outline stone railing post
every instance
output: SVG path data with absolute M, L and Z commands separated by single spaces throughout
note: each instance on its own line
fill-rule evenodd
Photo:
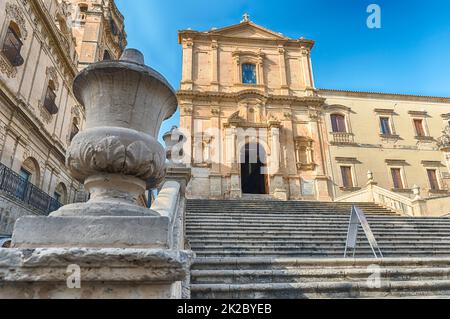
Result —
M 421 196 L 421 191 L 419 186 L 415 185 L 414 185 L 412 189 L 415 197 L 412 201 L 413 216 L 417 217 L 424 216 L 425 216 L 427 211 L 426 202 Z
M 366 185 L 367 191 L 367 200 L 370 202 L 375 202 L 375 193 L 374 195 L 375 190 L 374 189 L 377 184 L 378 184 L 374 179 L 374 175 L 372 171 L 368 171 L 367 176 L 368 180 Z
M 112 298 L 181 298 L 181 283 L 188 276 L 192 253 L 173 246 L 173 225 L 171 217 L 138 205 L 136 199 L 148 189 L 157 188 L 164 180 L 166 168 L 164 147 L 156 140 L 163 120 L 171 117 L 177 108 L 177 99 L 174 91 L 162 75 L 144 64 L 144 57 L 138 50 L 127 49 L 119 61 L 106 61 L 93 64 L 82 71 L 74 80 L 73 90 L 76 98 L 86 109 L 86 129 L 75 136 L 67 153 L 67 165 L 73 177 L 83 183 L 91 198 L 87 203 L 68 205 L 47 217 L 26 217 L 18 220 L 13 235 L 12 250 L 0 250 L 0 298 Z M 71 264 L 81 268 L 81 289 L 71 289 L 67 284 L 66 271 Z

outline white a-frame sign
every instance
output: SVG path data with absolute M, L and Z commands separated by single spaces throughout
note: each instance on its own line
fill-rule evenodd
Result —
M 345 246 L 344 258 L 346 258 L 349 250 L 353 249 L 353 256 L 354 258 L 356 249 L 358 236 L 358 227 L 360 223 L 368 241 L 375 258 L 384 258 L 372 231 L 366 218 L 362 210 L 355 206 L 352 207 L 352 208 L 349 226 L 347 235 L 346 248 Z

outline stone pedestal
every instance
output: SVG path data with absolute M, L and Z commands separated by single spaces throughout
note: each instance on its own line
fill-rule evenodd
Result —
M 17 249 L 5 249 L 0 252 L 0 299 L 121 299 L 178 298 L 181 294 L 181 282 L 186 276 L 189 270 L 191 254 L 186 252 L 179 252 L 163 250 L 141 249 L 77 249 L 46 248 L 25 250 Z
M 232 174 L 230 180 L 230 199 L 238 199 L 242 198 L 242 193 L 240 180 L 240 176 L 236 174 Z
M 273 176 L 273 186 L 274 184 L 273 196 L 274 198 L 279 200 L 286 201 L 288 200 L 288 195 L 287 190 L 284 184 L 284 180 L 282 175 L 281 175 L 278 174 Z

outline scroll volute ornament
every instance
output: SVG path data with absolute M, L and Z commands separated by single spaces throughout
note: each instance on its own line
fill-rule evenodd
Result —
M 93 209 L 92 204 L 101 204 L 113 203 L 115 209 L 122 204 L 129 205 L 125 208 L 137 212 L 144 212 L 138 207 L 129 207 L 136 204 L 136 199 L 147 189 L 157 188 L 165 177 L 165 148 L 156 141 L 162 121 L 172 116 L 177 108 L 177 101 L 174 90 L 162 75 L 145 65 L 142 53 L 133 49 L 127 49 L 119 61 L 104 61 L 93 64 L 82 71 L 74 80 L 73 90 L 76 98 L 86 109 L 86 129 L 75 136 L 67 154 L 67 165 L 73 177 L 85 184 L 85 188 L 91 193 L 91 199 L 86 205 L 92 205 L 87 210 L 92 215 L 105 214 L 99 209 Z

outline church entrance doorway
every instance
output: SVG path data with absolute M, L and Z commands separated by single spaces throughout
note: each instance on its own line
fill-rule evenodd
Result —
M 243 194 L 268 194 L 269 187 L 268 186 L 268 179 L 265 171 L 266 167 L 266 156 L 264 148 L 260 144 L 254 143 L 256 144 L 247 144 L 242 148 L 241 153 L 241 185 Z

